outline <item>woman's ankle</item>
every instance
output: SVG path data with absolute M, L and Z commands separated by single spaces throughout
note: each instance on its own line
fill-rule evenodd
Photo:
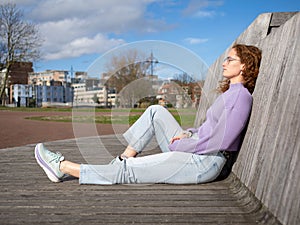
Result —
M 132 157 L 134 157 L 138 154 L 136 150 L 130 146 L 127 146 L 127 147 L 124 152 L 119 156 L 123 159 L 124 159 Z
M 61 161 L 59 167 L 59 168 L 62 173 L 66 174 L 65 170 L 64 172 L 65 165 L 65 161 Z
M 62 161 L 59 168 L 62 173 L 67 174 L 72 176 L 77 177 L 79 178 L 80 172 L 80 164 L 75 163 L 68 161 Z

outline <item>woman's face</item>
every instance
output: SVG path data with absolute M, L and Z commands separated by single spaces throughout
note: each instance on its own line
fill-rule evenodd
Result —
M 243 69 L 244 65 L 245 64 L 241 64 L 240 59 L 237 55 L 235 49 L 231 49 L 228 55 L 225 59 L 222 65 L 223 67 L 223 76 L 226 78 L 230 79 L 231 83 L 236 82 L 242 82 L 243 80 L 242 73 L 241 73 Z

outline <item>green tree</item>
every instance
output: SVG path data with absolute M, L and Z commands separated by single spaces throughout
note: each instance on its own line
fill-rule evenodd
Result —
M 24 16 L 22 11 L 18 9 L 16 5 L 11 3 L 0 4 L 0 71 L 3 71 L 3 75 L 0 84 L 0 97 L 4 106 L 5 102 L 5 90 L 7 86 L 10 70 L 13 64 L 17 62 L 24 62 L 36 60 L 40 57 L 40 53 L 39 49 L 42 43 L 42 41 L 39 35 L 37 27 L 32 23 L 24 19 Z

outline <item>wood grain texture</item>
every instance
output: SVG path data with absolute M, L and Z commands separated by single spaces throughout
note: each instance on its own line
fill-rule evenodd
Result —
M 298 13 L 272 33 L 258 43 L 263 52 L 263 59 L 257 84 L 254 94 L 254 101 L 251 119 L 245 139 L 234 171 L 256 196 L 285 224 L 299 224 L 300 220 L 299 216 L 300 212 L 300 190 L 299 186 L 300 172 L 299 155 L 300 157 L 300 124 L 299 120 L 300 110 L 300 78 L 299 74 L 300 68 L 300 44 L 299 40 L 300 30 L 300 13 Z
M 234 173 L 277 218 L 284 224 L 300 224 L 300 162 L 300 119 L 300 73 L 300 40 L 300 12 L 296 13 L 269 13 L 260 15 L 234 42 L 255 45 L 262 49 L 263 57 L 259 76 L 253 96 L 254 100 L 252 112 L 246 135 L 239 155 L 233 169 Z M 205 97 L 201 100 L 195 126 L 199 126 L 205 120 L 205 112 L 218 95 L 210 90 L 217 88 L 217 80 L 221 80 L 222 60 L 227 54 L 229 47 L 210 69 L 209 73 L 205 81 L 204 89 Z M 269 26 L 276 26 L 270 33 Z
M 138 184 L 130 185 L 79 185 L 78 180 L 71 177 L 60 183 L 51 183 L 35 161 L 33 144 L 26 146 L 0 150 L 1 157 L 0 162 L 0 224 L 82 224 L 86 225 L 91 224 L 204 224 L 279 224 L 277 220 L 271 215 L 239 181 L 234 175 L 223 181 L 199 185 L 176 185 L 156 184 L 142 185 Z M 53 151 L 59 151 L 69 160 L 84 163 L 88 162 L 94 154 L 87 153 L 83 147 L 86 142 L 86 147 L 97 151 L 100 159 L 108 162 L 124 148 L 120 137 L 110 135 L 105 136 L 49 142 L 44 145 Z M 158 152 L 157 148 L 145 152 L 149 154 Z M 103 145 L 101 150 L 98 145 L 100 139 Z M 82 144 L 77 145 L 78 141 Z

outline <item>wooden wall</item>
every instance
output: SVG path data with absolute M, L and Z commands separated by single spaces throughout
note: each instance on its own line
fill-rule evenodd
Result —
M 278 219 L 282 224 L 300 224 L 300 12 L 295 13 L 268 13 L 259 15 L 255 21 L 237 38 L 236 43 L 254 44 L 263 50 L 263 57 L 258 80 L 253 95 L 254 99 L 252 112 L 247 132 L 237 160 L 232 171 L 255 195 Z M 218 95 L 211 90 L 217 87 L 217 81 L 222 79 L 222 61 L 227 54 L 230 46 L 211 67 L 206 79 L 204 87 L 204 98 L 201 100 L 195 125 L 199 125 L 203 122 L 207 108 Z

